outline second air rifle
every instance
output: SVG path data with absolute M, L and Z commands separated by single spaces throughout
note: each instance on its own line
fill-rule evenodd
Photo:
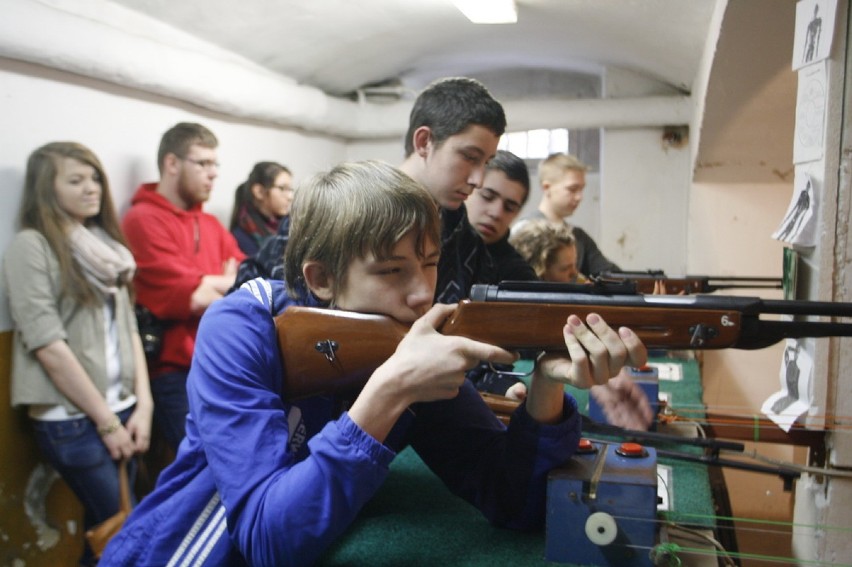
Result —
M 665 293 L 674 295 L 681 294 L 704 294 L 726 289 L 783 289 L 783 283 L 781 278 L 767 277 L 723 276 L 686 275 L 682 276 L 669 276 L 660 270 L 642 271 L 604 272 L 593 278 L 592 282 L 609 282 L 614 283 L 621 282 L 635 285 L 635 292 L 649 294 L 654 292 L 654 285 L 658 282 L 665 285 Z
M 438 331 L 446 335 L 463 336 L 513 351 L 528 352 L 566 352 L 562 330 L 569 315 L 576 315 L 583 319 L 590 313 L 597 313 L 613 328 L 630 327 L 649 349 L 672 350 L 697 349 L 760 349 L 789 338 L 852 336 L 852 322 L 828 321 L 823 319 L 852 319 L 852 303 L 785 300 L 768 300 L 752 297 L 701 295 L 645 295 L 617 293 L 622 288 L 539 282 L 504 282 L 498 285 L 474 285 L 468 300 L 462 301 Z M 391 356 L 409 328 L 389 317 L 317 308 L 290 307 L 276 319 L 279 343 L 285 367 L 284 394 L 289 400 L 316 395 L 357 393 L 375 369 Z M 782 314 L 809 320 L 778 320 Z

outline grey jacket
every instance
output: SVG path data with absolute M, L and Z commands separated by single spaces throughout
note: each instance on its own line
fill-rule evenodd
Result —
M 105 393 L 107 386 L 104 318 L 102 305 L 84 306 L 67 296 L 60 299 L 61 282 L 58 260 L 43 235 L 35 230 L 27 229 L 18 233 L 6 251 L 3 261 L 3 279 L 15 328 L 12 355 L 11 401 L 13 406 L 34 404 L 63 405 L 71 415 L 82 413 L 56 387 L 36 357 L 35 351 L 57 340 L 65 340 L 99 391 Z M 115 314 L 119 338 L 120 375 L 123 388 L 122 397 L 132 394 L 135 376 L 133 334 L 138 332 L 135 317 L 126 287 L 116 293 Z

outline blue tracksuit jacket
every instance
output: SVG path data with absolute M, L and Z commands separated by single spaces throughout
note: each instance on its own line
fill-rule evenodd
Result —
M 522 529 L 540 526 L 544 518 L 547 471 L 565 462 L 577 447 L 581 421 L 573 398 L 567 397 L 562 423 L 545 427 L 531 419 L 521 405 L 508 428 L 502 426 L 468 381 L 454 400 L 416 404 L 402 416 L 384 445 L 367 435 L 344 413 L 336 416 L 334 400 L 320 397 L 288 403 L 279 393 L 283 374 L 273 317 L 291 305 L 317 303 L 289 298 L 282 282 L 256 279 L 212 305 L 202 319 L 187 385 L 190 405 L 186 436 L 173 463 L 161 473 L 156 489 L 141 501 L 106 550 L 99 566 L 190 565 L 308 565 L 314 562 L 352 522 L 362 507 L 378 490 L 397 451 L 410 444 L 452 492 L 476 505 L 493 524 Z

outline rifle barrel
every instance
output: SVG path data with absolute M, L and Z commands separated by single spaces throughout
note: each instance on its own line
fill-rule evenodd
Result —
M 852 303 L 797 300 L 761 300 L 761 306 L 760 313 L 812 316 L 845 317 L 852 317 Z
M 665 284 L 671 293 L 709 293 L 724 289 L 783 289 L 783 280 L 777 277 L 747 276 L 715 276 L 699 275 L 669 276 L 662 272 L 650 270 L 646 272 L 604 272 L 592 278 L 593 282 L 600 284 L 625 283 L 631 283 L 637 285 L 637 291 L 643 293 L 652 293 L 657 282 Z
M 706 286 L 713 291 L 724 289 L 781 289 L 783 285 L 757 284 L 714 284 L 710 283 Z
M 780 286 L 783 282 L 781 278 L 771 277 L 760 277 L 726 276 L 696 276 L 699 278 L 704 278 L 711 281 L 742 282 L 763 282 L 776 284 Z M 695 276 L 684 276 L 687 278 L 697 277 Z
M 726 348 L 757 349 L 766 347 L 786 339 L 852 336 L 852 322 L 836 320 L 852 317 L 852 303 L 787 300 L 765 300 L 756 297 L 704 295 L 610 295 L 603 293 L 577 291 L 577 285 L 540 282 L 504 282 L 498 285 L 473 285 L 470 296 L 471 307 L 487 302 L 508 303 L 526 307 L 529 312 L 535 310 L 539 317 L 549 314 L 567 316 L 574 305 L 578 315 L 600 310 L 612 324 L 631 326 L 650 348 Z M 795 320 L 761 319 L 763 314 L 793 316 Z M 801 320 L 805 317 L 829 317 L 836 321 Z M 677 317 L 665 318 L 668 311 L 683 313 Z M 694 317 L 686 315 L 694 311 Z
M 600 288 L 596 290 L 584 284 L 561 284 L 549 282 L 503 282 L 496 285 L 477 284 L 472 287 L 470 297 L 471 301 L 500 302 L 539 303 L 625 306 L 637 308 L 658 308 L 673 307 L 689 309 L 731 310 L 740 311 L 744 315 L 757 316 L 761 314 L 796 315 L 817 317 L 822 316 L 839 318 L 852 317 L 852 303 L 802 300 L 775 300 L 741 296 L 719 296 L 707 294 L 681 295 L 652 295 L 608 294 Z
M 763 320 L 751 318 L 743 318 L 741 334 L 736 344 L 737 348 L 750 350 L 764 348 L 786 339 L 814 338 L 852 336 L 852 323 L 840 323 L 809 321 L 803 321 Z
M 582 429 L 585 436 L 592 434 L 605 435 L 647 444 L 655 447 L 659 444 L 668 444 L 685 445 L 706 448 L 716 451 L 725 450 L 743 453 L 745 448 L 743 443 L 711 438 L 697 437 L 686 437 L 650 431 L 629 430 L 614 425 L 596 422 L 585 416 L 582 416 Z
M 760 473 L 771 474 L 780 476 L 785 482 L 785 491 L 788 484 L 792 486 L 791 481 L 801 478 L 801 472 L 797 470 L 780 466 L 771 466 L 745 462 L 740 460 L 726 459 L 721 458 L 710 455 L 698 455 L 680 452 L 657 449 L 657 456 L 665 458 L 675 459 L 699 463 L 711 466 L 724 467 Z
M 668 275 L 661 271 L 636 272 L 628 271 L 623 272 L 604 272 L 595 276 L 605 280 L 645 280 L 649 279 L 654 280 L 685 280 L 709 282 L 758 282 L 780 288 L 783 283 L 783 278 L 756 276 L 752 277 L 746 276 L 720 276 L 698 275 Z

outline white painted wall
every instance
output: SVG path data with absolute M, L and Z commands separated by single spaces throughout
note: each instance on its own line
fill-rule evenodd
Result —
M 782 272 L 782 257 L 784 245 L 771 237 L 783 217 L 792 195 L 792 183 L 771 184 L 693 184 L 687 220 L 689 227 L 688 242 L 688 270 L 692 273 L 703 273 L 723 275 L 739 275 L 780 277 Z
M 381 141 L 371 140 L 350 143 L 346 147 L 346 160 L 353 161 L 357 161 L 371 159 L 377 159 L 385 161 L 393 165 L 397 166 L 402 163 L 404 156 L 404 134 L 397 139 L 385 140 Z
M 673 276 L 686 274 L 686 246 L 687 228 L 686 217 L 691 179 L 689 147 L 688 140 L 674 146 L 663 142 L 663 126 L 657 127 L 629 128 L 608 127 L 603 129 L 601 138 L 600 219 L 600 231 L 597 242 L 603 253 L 625 270 L 661 269 Z M 629 99 L 633 97 L 667 96 L 673 94 L 672 88 L 653 79 L 625 69 L 607 68 L 603 78 L 603 95 L 609 100 Z
M 692 185 L 688 218 L 687 269 L 689 273 L 729 275 L 781 276 L 783 244 L 770 238 L 785 212 L 792 190 L 790 183 L 744 184 L 719 184 L 708 183 Z M 705 404 L 721 412 L 736 415 L 757 415 L 764 400 L 779 389 L 779 375 L 783 354 L 783 342 L 764 349 L 754 350 L 729 349 L 703 352 L 702 378 Z M 783 490 L 781 478 L 727 469 L 724 473 L 734 513 L 738 517 L 756 517 L 782 521 L 790 521 L 793 495 Z M 778 445 L 751 445 L 747 449 L 757 449 L 761 454 L 782 460 L 802 462 L 802 457 L 795 454 L 792 448 Z M 782 293 L 769 290 L 740 290 L 738 294 L 780 299 Z
M 678 148 L 666 146 L 662 140 L 663 128 L 643 128 L 639 129 L 606 129 L 602 137 L 600 206 L 601 214 L 601 232 L 598 244 L 604 253 L 622 268 L 634 270 L 661 269 L 672 276 L 686 274 L 687 250 L 687 224 L 686 220 L 690 183 L 690 164 L 688 147 Z

